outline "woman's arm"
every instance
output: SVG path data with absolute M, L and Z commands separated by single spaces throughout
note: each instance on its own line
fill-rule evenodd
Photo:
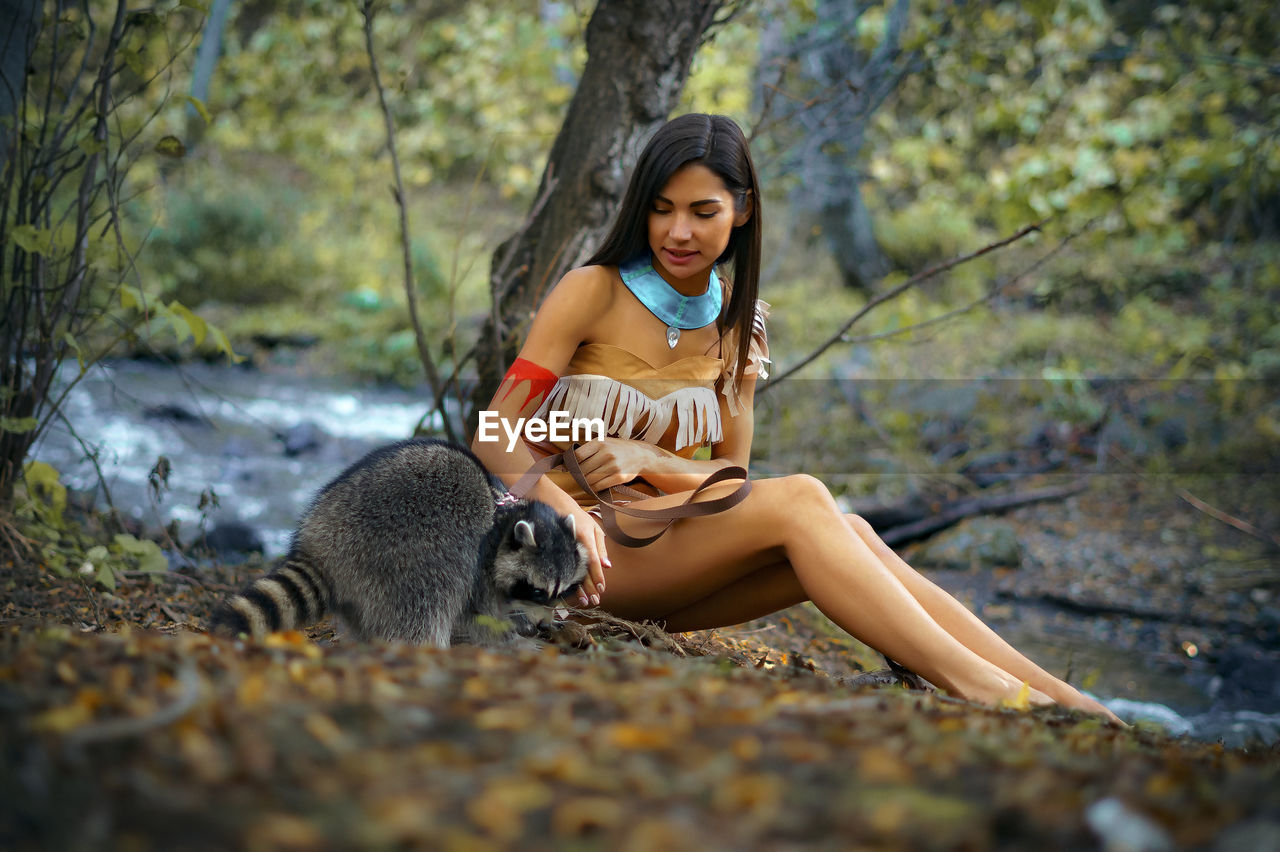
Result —
M 666 493 L 690 490 L 697 487 L 705 478 L 721 468 L 732 466 L 748 467 L 753 430 L 753 404 L 755 376 L 744 376 L 740 395 L 741 406 L 738 416 L 731 415 L 723 396 L 720 401 L 720 414 L 723 427 L 723 439 L 713 446 L 711 460 L 685 459 L 645 441 L 634 439 L 609 438 L 584 444 L 577 452 L 582 470 L 591 486 L 598 490 L 624 484 L 638 477 Z
M 536 314 L 519 357 L 551 375 L 562 375 L 578 345 L 588 338 L 592 326 L 609 308 L 613 298 L 612 281 L 602 267 L 587 267 L 568 272 L 549 294 Z M 584 585 L 585 596 L 596 604 L 605 585 L 602 567 L 609 565 L 603 532 L 569 494 L 543 476 L 526 496 L 546 503 L 561 515 L 574 517 L 577 537 L 588 551 L 588 578 Z M 471 448 L 486 467 L 510 486 L 515 483 L 535 460 L 522 440 L 509 441 L 506 428 L 499 428 L 497 440 L 480 440 L 479 430 Z M 508 374 L 489 403 L 488 410 L 496 413 L 499 425 L 504 422 L 514 429 L 519 418 L 534 415 L 542 401 L 537 378 Z

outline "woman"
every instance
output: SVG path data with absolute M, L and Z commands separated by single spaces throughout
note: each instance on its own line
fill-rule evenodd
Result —
M 739 127 L 723 116 L 679 116 L 660 129 L 640 155 L 616 223 L 589 264 L 566 273 L 539 309 L 520 353 L 489 407 L 508 423 L 554 411 L 605 421 L 609 436 L 582 444 L 575 453 L 587 483 L 598 493 L 610 488 L 644 509 L 680 504 L 708 475 L 724 467 L 749 465 L 754 384 L 765 375 L 764 304 L 757 302 L 761 236 L 760 191 L 747 143 Z M 1115 718 L 1108 710 L 1034 664 L 998 637 L 959 602 L 904 563 L 860 517 L 843 514 L 822 482 L 805 475 L 757 480 L 743 501 L 717 514 L 677 521 L 664 535 L 643 548 L 610 542 L 589 511 L 595 502 L 561 472 L 544 475 L 529 494 L 575 520 L 576 535 L 589 553 L 589 573 L 580 601 L 628 618 L 659 621 L 672 633 L 741 623 L 808 599 L 845 631 L 953 694 L 992 706 L 1016 697 L 1028 683 L 1032 703 L 1058 703 Z M 529 440 L 477 440 L 472 447 L 485 464 L 511 484 L 540 457 L 566 448 L 567 441 Z M 742 483 L 713 484 L 698 499 L 721 497 Z M 703 443 L 711 446 L 710 460 L 692 458 Z

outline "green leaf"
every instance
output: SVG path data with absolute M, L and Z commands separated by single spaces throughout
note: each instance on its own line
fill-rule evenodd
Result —
M 108 589 L 114 591 L 117 587 L 117 579 L 113 567 L 108 564 L 97 564 L 95 580 Z
M 157 543 L 151 540 L 139 539 L 132 535 L 126 534 L 117 534 L 114 538 L 115 545 L 126 555 L 131 556 L 137 559 L 139 570 L 152 573 L 160 573 L 168 570 L 168 561 Z
M 211 115 L 206 106 L 201 100 L 190 95 L 180 95 L 179 97 L 185 100 L 201 117 L 206 124 L 210 124 L 212 121 Z
M 11 229 L 12 241 L 25 251 L 32 254 L 48 255 L 51 241 L 49 230 L 39 228 L 31 224 L 24 224 Z
M 197 346 L 203 344 L 209 328 L 208 323 L 179 302 L 174 301 L 169 304 L 169 309 L 184 320 Z
M 157 141 L 154 150 L 159 154 L 163 156 L 178 159 L 184 157 L 187 152 L 184 143 L 174 135 L 166 135 Z
M 145 303 L 145 299 L 141 291 L 136 288 L 127 285 L 120 288 L 121 307 L 126 310 L 135 309 L 141 309 Z
M 209 325 L 209 332 L 215 344 L 216 350 L 225 353 L 232 362 L 236 364 L 242 363 L 246 357 L 235 353 L 225 333 L 218 326 Z
M 80 149 L 88 156 L 92 156 L 101 152 L 105 148 L 105 144 L 92 136 L 84 136 L 77 144 Z
M 70 331 L 64 331 L 63 339 L 75 354 L 81 373 L 85 372 L 86 366 L 84 355 L 78 343 Z
M 180 342 L 185 340 L 189 336 L 194 337 L 194 334 L 190 326 L 182 315 L 169 309 L 165 309 L 165 318 L 172 328 L 177 338 Z
M 33 430 L 38 426 L 39 422 L 37 418 L 33 417 L 16 418 L 3 416 L 0 416 L 0 432 L 7 432 L 19 434 L 28 432 Z
M 24 467 L 24 477 L 29 495 L 34 498 L 38 497 L 43 502 L 44 510 L 40 513 L 46 522 L 57 523 L 61 521 L 61 516 L 66 504 L 67 490 L 59 481 L 60 475 L 58 471 L 46 462 L 30 461 Z
M 136 50 L 131 48 L 121 47 L 118 51 L 118 55 L 123 59 L 126 66 L 134 73 L 141 77 L 147 75 L 147 66 L 141 54 Z M 144 13 L 137 13 L 133 13 L 135 17 Z

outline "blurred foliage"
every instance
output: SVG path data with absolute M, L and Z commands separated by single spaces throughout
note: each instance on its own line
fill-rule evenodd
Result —
M 822 652 L 839 662 L 833 675 L 850 675 L 849 655 L 790 616 L 762 629 L 693 634 L 673 649 L 617 638 L 534 649 L 451 648 L 448 653 L 403 646 L 372 646 L 283 632 L 255 645 L 220 639 L 192 629 L 242 576 L 210 570 L 203 586 L 174 582 L 125 583 L 93 611 L 66 581 L 38 582 L 0 634 L 0 678 L 6 697 L 0 743 L 17 769 L 0 776 L 0 794 L 13 803 L 0 822 L 19 848 L 77 848 L 92 840 L 164 848 L 375 848 L 770 849 L 806 846 L 927 849 L 1132 848 L 1134 835 L 1149 848 L 1254 848 L 1271 836 L 1280 768 L 1266 747 L 1242 749 L 1172 737 L 1149 725 L 1125 731 L 1059 708 L 989 709 L 917 691 L 849 685 L 819 671 L 813 656 Z M 112 820 L 86 827 L 84 813 L 110 813 Z M 1097 817 L 1100 807 L 1121 813 L 1104 824 Z M 41 783 L 24 782 L 37 766 Z
M 1004 232 L 1048 215 L 1066 213 L 1075 225 L 1101 216 L 1100 236 L 1145 235 L 1152 250 L 1180 251 L 1199 239 L 1244 239 L 1276 235 L 1280 201 L 1280 77 L 1275 70 L 1277 29 L 1269 9 L 1253 4 L 1222 2 L 1162 4 L 1068 0 L 1059 3 L 969 3 L 940 14 L 936 3 L 924 2 L 907 39 L 922 57 L 922 72 L 906 80 L 893 108 L 878 113 L 870 169 L 884 202 L 940 193 L 971 209 L 977 222 Z
M 29 549 L 38 548 L 40 561 L 53 575 L 63 578 L 78 578 L 83 582 L 93 581 L 104 589 L 114 591 L 124 579 L 126 571 L 155 575 L 169 570 L 168 560 L 156 542 L 126 533 L 105 534 L 102 529 L 86 529 L 81 523 L 66 516 L 68 497 L 67 489 L 59 480 L 59 472 L 45 462 L 31 461 L 24 466 L 23 476 L 15 494 L 14 515 L 21 524 L 24 539 Z
M 915 53 L 911 72 L 874 118 L 864 151 L 866 190 L 879 241 L 897 269 L 883 285 L 1050 215 L 1044 234 L 956 271 L 876 310 L 851 333 L 876 336 L 860 347 L 836 346 L 803 379 L 1014 377 L 1026 381 L 1023 411 L 990 405 L 997 433 L 1017 438 L 1049 414 L 1079 425 L 1098 409 L 1088 383 L 1106 376 L 1218 379 L 1212 398 L 1225 415 L 1249 415 L 1243 433 L 1264 437 L 1276 417 L 1237 381 L 1280 374 L 1280 252 L 1274 241 L 1280 206 L 1280 75 L 1275 74 L 1275 27 L 1264 8 L 1221 2 L 1151 5 L 1130 0 L 952 4 L 925 0 L 913 5 L 904 47 Z M 420 381 L 403 301 L 389 167 L 354 5 L 304 0 L 258 0 L 237 8 L 207 104 L 213 121 L 194 137 L 187 157 L 166 170 L 148 220 L 137 223 L 155 251 L 142 254 L 143 274 L 169 296 L 201 297 L 234 338 L 310 336 L 330 343 L 315 360 L 367 375 L 409 383 Z M 437 2 L 387 3 L 374 31 L 408 183 L 416 271 L 430 338 L 465 353 L 488 302 L 488 264 L 495 246 L 518 227 L 583 64 L 588 3 Z M 767 15 L 781 15 L 784 34 L 819 25 L 813 0 L 752 4 L 715 30 L 698 54 L 680 108 L 726 113 L 753 129 L 766 189 L 766 295 L 776 306 L 770 329 L 779 366 L 799 357 L 862 302 L 831 284 L 835 270 L 810 237 L 796 238 L 785 198 L 794 178 L 779 171 L 755 78 Z M 851 451 L 876 470 L 918 469 L 921 430 L 936 418 L 870 392 L 857 402 L 835 391 L 821 403 L 779 405 L 777 417 L 795 427 L 757 430 L 763 453 L 780 464 L 791 445 L 819 453 L 818 470 L 848 471 Z M 864 49 L 879 43 L 887 2 L 862 14 L 854 37 Z M 1025 281 L 1017 278 L 1063 236 L 1084 229 L 1063 252 Z M 981 298 L 1004 287 L 979 309 L 918 332 L 910 328 Z M 203 124 L 186 108 L 161 113 L 170 131 L 181 135 Z M 823 417 L 818 410 L 864 413 Z
M 299 298 L 318 271 L 313 252 L 304 252 L 297 220 L 290 212 L 297 206 L 297 193 L 278 185 L 270 195 L 254 191 L 249 182 L 235 175 L 216 183 L 176 186 L 167 194 L 165 215 L 151 232 L 148 243 L 148 262 L 162 290 L 193 306 L 211 300 L 250 306 Z
M 507 195 L 531 194 L 586 55 L 578 34 L 586 19 L 566 7 L 558 15 L 540 14 L 536 5 L 494 1 L 459 4 L 390 2 L 376 19 L 374 35 L 396 124 L 407 185 L 424 188 L 436 177 L 469 179 L 481 171 Z M 259 15 L 229 30 L 209 101 L 217 116 L 207 141 L 225 150 L 245 150 L 284 156 L 297 165 L 324 176 L 332 190 L 344 196 L 366 181 L 386 182 L 382 153 L 385 144 L 363 45 L 360 17 L 354 4 L 301 0 L 291 3 L 258 3 Z

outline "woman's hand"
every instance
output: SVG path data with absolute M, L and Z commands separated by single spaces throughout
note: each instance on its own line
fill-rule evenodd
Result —
M 624 484 L 644 475 L 653 465 L 655 461 L 667 457 L 660 449 L 643 441 L 613 438 L 587 442 L 575 451 L 579 465 L 588 483 L 597 491 Z
M 611 566 L 606 548 L 606 538 L 602 529 L 585 510 L 576 506 L 571 515 L 574 519 L 576 539 L 586 548 L 588 563 L 587 574 L 580 589 L 578 601 L 581 606 L 598 606 L 605 587 L 604 569 Z

